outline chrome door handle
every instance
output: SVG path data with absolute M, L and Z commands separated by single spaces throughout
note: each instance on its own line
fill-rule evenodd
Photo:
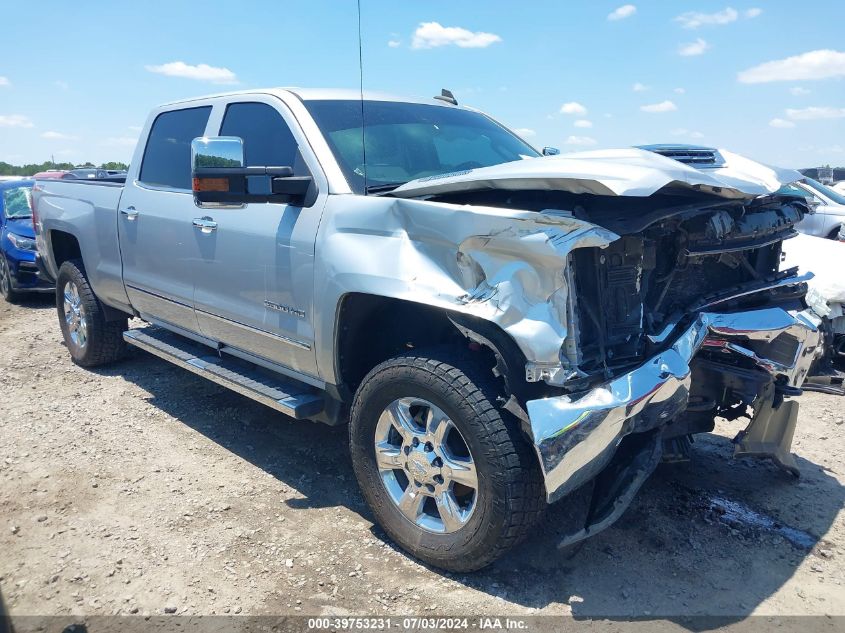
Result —
M 121 214 L 126 217 L 127 221 L 135 221 L 138 216 L 138 211 L 132 206 L 128 207 L 128 208 L 121 210 Z
M 218 225 L 213 219 L 207 216 L 200 218 L 195 218 L 193 221 L 193 225 L 198 228 L 200 228 L 203 233 L 210 233 L 216 230 Z

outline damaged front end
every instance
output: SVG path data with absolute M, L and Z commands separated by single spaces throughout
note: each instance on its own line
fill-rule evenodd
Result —
M 423 197 L 430 203 L 533 210 L 538 213 L 525 233 L 508 230 L 463 240 L 457 249 L 462 285 L 470 290 L 457 299 L 464 311 L 500 325 L 525 353 L 525 383 L 537 386 L 520 400 L 512 396 L 506 407 L 521 418 L 539 456 L 549 502 L 555 502 L 592 480 L 595 484 L 585 527 L 567 536 L 561 545 L 574 543 L 612 525 L 662 459 L 684 459 L 693 434 L 712 431 L 716 417 L 751 420 L 735 440 L 735 454 L 768 457 L 797 476 L 797 468 L 789 451 L 798 407 L 786 398 L 797 395 L 819 348 L 819 320 L 803 301 L 811 274 L 799 276 L 796 269 L 781 271 L 782 241 L 797 235 L 794 227 L 809 211 L 803 201 L 774 193 L 791 175 L 724 153 L 735 167 L 732 171 L 721 154 L 716 169 L 706 173 L 653 153 L 631 150 L 614 155 L 596 153 L 510 165 L 412 182 L 396 191 L 398 197 Z M 616 158 L 635 167 L 620 174 Z
M 781 269 L 782 241 L 795 235 L 794 227 L 809 211 L 804 200 L 776 194 L 781 184 L 801 175 L 777 171 L 723 152 L 718 167 L 706 173 L 650 151 L 622 150 L 528 160 L 411 181 L 379 199 L 344 205 L 343 212 L 329 213 L 325 223 L 326 293 L 333 298 L 354 291 L 442 308 L 459 332 L 497 356 L 494 373 L 502 378 L 507 392 L 504 407 L 518 418 L 537 452 L 549 502 L 555 502 L 592 480 L 595 484 L 586 525 L 563 540 L 569 545 L 615 522 L 662 458 L 682 459 L 693 434 L 713 430 L 715 417 L 752 420 L 736 441 L 736 454 L 764 456 L 795 472 L 789 448 L 797 410 L 788 397 L 797 395 L 818 348 L 818 320 L 805 304 L 807 275 Z M 396 265 L 390 271 L 379 265 L 388 258 Z M 356 257 L 370 251 L 380 254 L 376 259 Z
M 794 424 L 794 403 L 784 401 L 785 395 L 796 395 L 813 359 L 818 340 L 817 318 L 808 311 L 792 311 L 774 307 L 723 314 L 703 312 L 676 338 L 668 348 L 632 370 L 580 394 L 538 399 L 526 403 L 533 439 L 545 477 L 549 501 L 554 502 L 609 469 L 615 474 L 594 496 L 587 527 L 566 539 L 563 544 L 576 542 L 610 525 L 624 510 L 640 486 L 657 465 L 664 440 L 712 430 L 715 416 L 740 417 L 750 405 L 756 412 L 738 446 L 739 454 L 774 456 L 787 466 L 794 469 L 788 449 Z M 639 451 L 627 449 L 626 442 L 640 447 Z

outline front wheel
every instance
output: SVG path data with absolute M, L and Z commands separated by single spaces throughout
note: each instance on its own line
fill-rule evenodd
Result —
M 4 255 L 0 252 L 0 293 L 7 302 L 12 303 L 18 299 L 18 293 L 13 290 L 12 283 L 12 275 L 7 261 Z
M 68 260 L 61 265 L 56 282 L 56 299 L 59 321 L 65 343 L 75 363 L 84 367 L 91 367 L 105 364 L 117 360 L 122 357 L 125 350 L 125 343 L 122 336 L 128 325 L 126 318 L 113 321 L 107 321 L 104 308 L 91 289 L 81 260 Z
M 415 557 L 440 568 L 460 572 L 478 570 L 496 559 L 525 536 L 546 505 L 538 463 L 512 418 L 495 406 L 498 393 L 491 371 L 441 349 L 389 359 L 370 372 L 357 391 L 351 412 L 350 439 L 354 470 L 365 499 L 388 535 Z

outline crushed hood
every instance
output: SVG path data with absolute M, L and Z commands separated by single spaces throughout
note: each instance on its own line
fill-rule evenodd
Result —
M 776 192 L 780 187 L 803 178 L 799 172 L 770 167 L 724 150 L 719 150 L 725 161 L 721 167 L 698 169 L 651 151 L 634 148 L 582 152 L 529 159 L 413 180 L 392 191 L 391 196 L 407 198 L 488 190 L 544 190 L 596 195 L 648 197 L 664 189 L 691 189 L 731 199 L 751 198 Z

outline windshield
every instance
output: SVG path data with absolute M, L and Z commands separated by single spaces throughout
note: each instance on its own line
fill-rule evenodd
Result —
M 845 205 L 845 196 L 815 180 L 807 177 L 804 181 L 808 187 L 820 193 L 837 204 L 841 205 Z
M 23 219 L 31 217 L 30 196 L 31 198 L 31 186 L 23 186 L 4 190 L 3 189 L 4 209 L 5 214 L 8 219 Z
M 370 191 L 397 186 L 414 179 L 499 164 L 539 156 L 537 151 L 506 129 L 480 113 L 442 106 L 380 101 L 363 101 L 366 125 L 363 148 L 361 128 L 362 102 L 355 100 L 308 100 L 305 104 L 327 141 L 353 191 L 364 194 L 364 150 L 367 164 L 367 187 Z

